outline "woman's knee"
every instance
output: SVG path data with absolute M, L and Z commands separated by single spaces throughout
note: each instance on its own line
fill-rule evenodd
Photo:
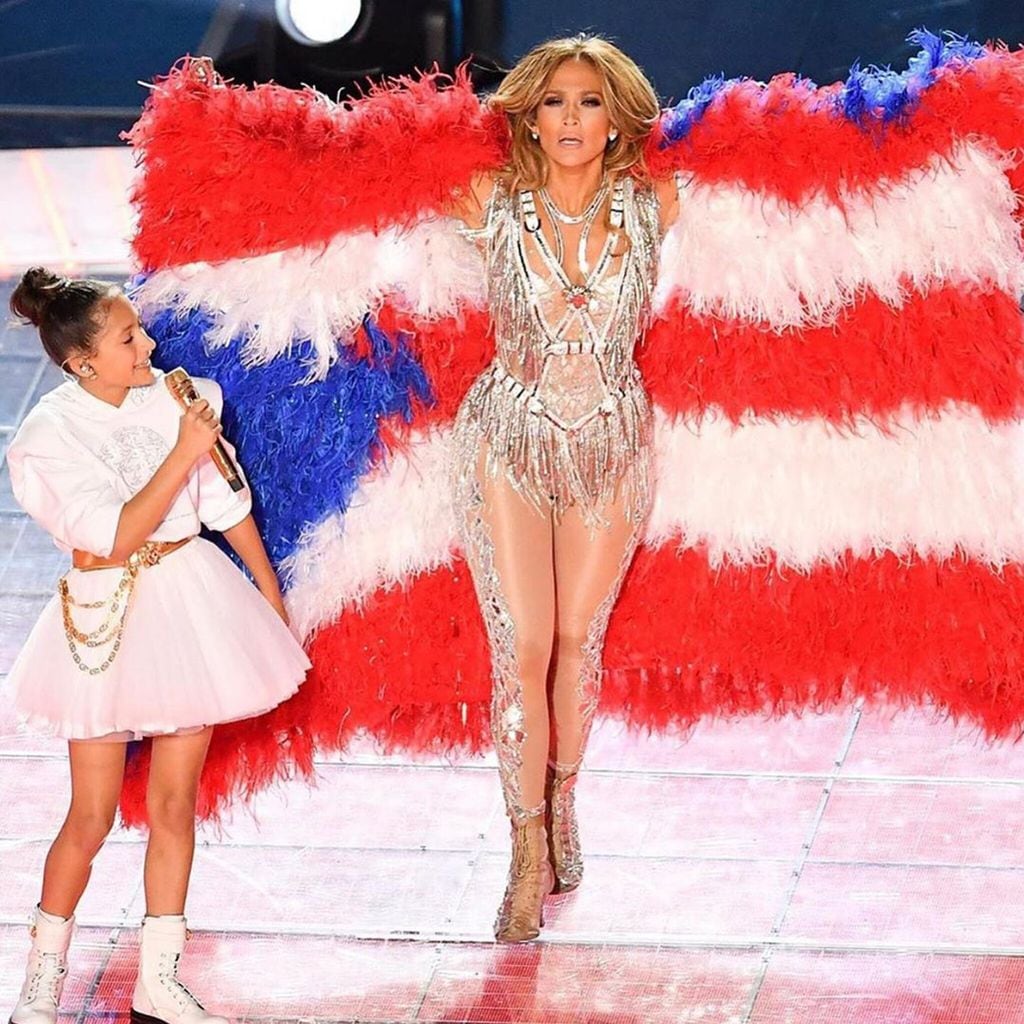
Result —
M 587 628 L 584 624 L 578 628 L 562 628 L 557 631 L 554 640 L 554 658 L 557 669 L 579 665 L 587 656 L 587 651 L 590 644 Z
M 536 637 L 528 636 L 517 636 L 515 645 L 518 673 L 525 686 L 533 684 L 544 686 L 550 668 L 552 655 L 552 636 Z

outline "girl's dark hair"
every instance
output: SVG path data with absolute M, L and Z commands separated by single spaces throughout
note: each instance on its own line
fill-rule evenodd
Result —
M 100 303 L 118 293 L 117 287 L 97 280 L 65 278 L 42 267 L 35 267 L 26 271 L 10 298 L 10 309 L 22 322 L 34 324 L 38 329 L 43 347 L 53 362 L 61 367 L 71 356 L 90 352 L 96 335 L 102 326 L 102 317 L 97 315 Z

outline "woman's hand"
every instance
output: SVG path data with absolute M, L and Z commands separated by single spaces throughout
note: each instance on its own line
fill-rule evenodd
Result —
M 181 417 L 177 441 L 175 447 L 182 455 L 194 462 L 211 450 L 221 434 L 223 428 L 208 401 L 201 399 L 191 404 Z
M 475 175 L 468 186 L 454 189 L 446 210 L 447 214 L 461 221 L 472 230 L 480 230 L 484 225 L 487 204 L 494 187 L 496 176 L 494 172 L 480 172 Z
M 652 185 L 658 202 L 659 212 L 659 225 L 663 236 L 675 222 L 680 212 L 679 184 L 676 175 L 674 174 L 668 178 L 653 180 Z

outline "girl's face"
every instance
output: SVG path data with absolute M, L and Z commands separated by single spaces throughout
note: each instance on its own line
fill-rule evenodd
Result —
M 128 389 L 154 383 L 154 377 L 150 363 L 150 357 L 156 345 L 142 327 L 135 309 L 124 296 L 118 295 L 109 301 L 105 318 L 93 344 L 92 353 L 70 357 L 67 363 L 83 385 L 97 396 L 118 404 Z
M 566 60 L 557 67 L 537 108 L 531 128 L 539 134 L 539 144 L 545 155 L 554 162 L 565 167 L 584 166 L 604 156 L 610 133 L 614 133 L 603 94 L 603 77 L 588 60 Z

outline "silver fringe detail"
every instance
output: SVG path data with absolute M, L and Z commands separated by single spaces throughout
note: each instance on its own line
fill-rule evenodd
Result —
M 496 365 L 475 383 L 464 402 L 455 431 L 456 452 L 467 462 L 474 463 L 483 441 L 487 444 L 486 471 L 492 478 L 503 472 L 520 495 L 542 512 L 552 511 L 557 521 L 570 506 L 576 505 L 595 528 L 604 524 L 599 511 L 609 506 L 619 494 L 627 494 L 630 519 L 641 521 L 649 504 L 651 489 L 651 409 L 640 382 L 631 380 L 615 391 L 607 406 L 576 429 L 566 429 L 552 416 L 547 414 L 538 393 Z

